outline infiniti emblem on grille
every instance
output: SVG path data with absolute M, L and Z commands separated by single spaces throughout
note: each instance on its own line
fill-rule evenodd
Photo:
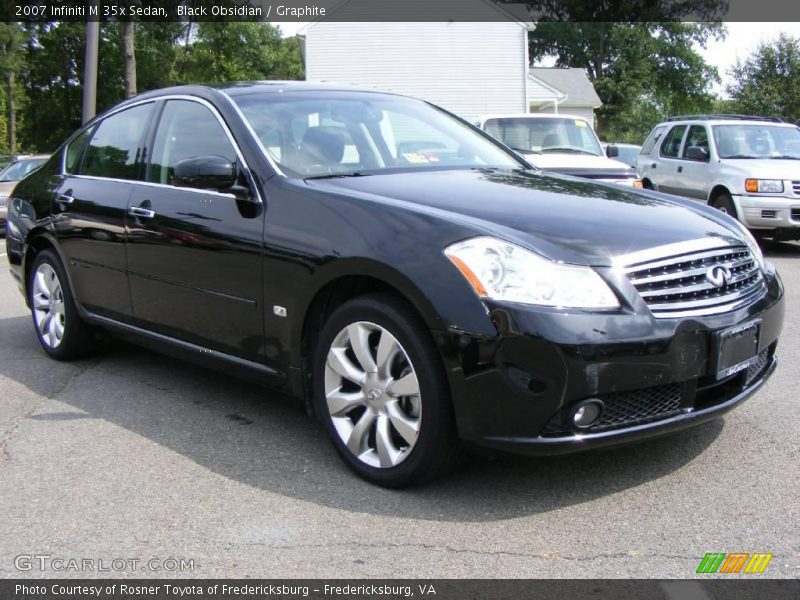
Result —
M 715 266 L 706 271 L 706 278 L 714 287 L 721 288 L 727 284 L 732 276 L 731 272 L 727 267 L 721 266 Z

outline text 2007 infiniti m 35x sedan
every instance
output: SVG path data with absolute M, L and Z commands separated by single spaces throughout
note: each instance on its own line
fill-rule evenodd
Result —
M 43 167 L 17 185 L 10 201 L 7 246 L 11 269 L 25 295 L 42 349 L 57 360 L 69 360 L 92 350 L 95 328 L 114 330 L 149 346 L 205 364 L 248 374 L 304 400 L 308 411 L 323 422 L 339 454 L 357 474 L 376 484 L 398 488 L 431 479 L 453 465 L 463 444 L 530 454 L 569 452 L 643 439 L 698 424 L 726 413 L 758 389 L 773 372 L 784 307 L 782 281 L 745 228 L 721 212 L 670 196 L 541 173 L 505 147 L 462 120 L 426 102 L 396 95 L 304 83 L 256 83 L 181 87 L 143 94 L 120 104 L 77 131 Z

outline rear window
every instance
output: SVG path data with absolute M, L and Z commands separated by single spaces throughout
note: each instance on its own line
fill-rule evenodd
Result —
M 655 145 L 661 137 L 666 129 L 666 126 L 657 126 L 651 133 L 640 150 L 640 154 L 649 155 L 652 151 Z

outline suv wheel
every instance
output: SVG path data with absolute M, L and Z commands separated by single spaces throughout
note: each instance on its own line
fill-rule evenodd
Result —
M 726 193 L 721 193 L 711 203 L 713 207 L 730 216 L 736 219 L 738 218 L 737 211 L 730 195 Z
M 428 331 L 409 307 L 388 295 L 369 295 L 349 301 L 334 312 L 321 331 L 316 348 L 313 370 L 316 407 L 337 450 L 348 465 L 363 478 L 381 486 L 397 488 L 420 483 L 442 474 L 455 463 L 459 447 L 448 387 L 439 356 Z
M 39 341 L 42 347 L 48 355 L 57 360 L 69 360 L 81 357 L 89 353 L 93 347 L 92 333 L 89 327 L 80 317 L 71 294 L 68 282 L 58 256 L 51 250 L 44 250 L 37 255 L 32 266 L 28 290 L 32 316 Z

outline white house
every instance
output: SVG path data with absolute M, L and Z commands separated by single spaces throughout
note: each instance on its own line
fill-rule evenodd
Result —
M 562 113 L 581 116 L 594 123 L 594 110 L 600 107 L 602 103 L 584 69 L 574 68 L 563 68 L 531 67 L 529 74 L 528 92 L 529 112 L 545 112 Z
M 298 34 L 304 54 L 307 80 L 343 83 L 401 93 L 431 101 L 470 121 L 476 121 L 480 115 L 488 113 L 519 113 L 528 111 L 528 32 L 532 25 L 518 20 L 493 4 L 482 0 L 473 0 L 471 22 L 357 22 L 321 21 L 309 25 Z M 344 7 L 356 5 L 359 0 L 350 0 Z

